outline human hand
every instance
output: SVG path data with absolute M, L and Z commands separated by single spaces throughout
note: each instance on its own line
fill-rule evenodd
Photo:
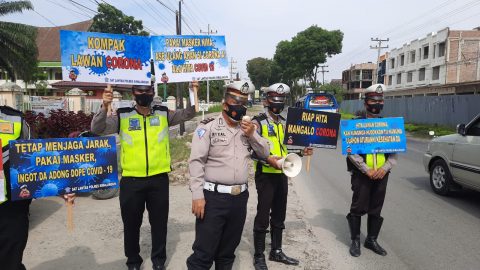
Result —
M 272 167 L 279 170 L 283 169 L 281 167 L 280 165 L 279 167 L 278 160 L 282 159 L 282 157 L 274 156 L 272 155 L 267 158 L 267 163 Z
M 111 87 L 106 87 L 104 91 L 102 97 L 103 103 L 103 107 L 106 111 L 111 104 L 113 100 L 113 91 Z
M 313 148 L 311 147 L 305 147 L 303 151 L 303 156 L 309 156 L 313 155 Z
M 373 169 L 369 169 L 366 174 L 370 179 L 375 179 L 373 178 L 376 172 L 377 171 Z
M 192 213 L 199 219 L 203 219 L 205 212 L 205 208 L 206 202 L 204 198 L 202 199 L 200 199 L 192 200 Z
M 372 179 L 379 180 L 383 179 L 387 173 L 384 169 L 381 168 L 377 170 L 374 174 L 372 178 Z
M 252 122 L 252 121 L 242 119 L 241 123 L 240 121 L 241 129 L 245 134 L 247 137 L 251 137 L 255 131 L 255 126 Z
M 64 193 L 63 198 L 65 202 L 65 204 L 69 204 L 69 203 L 73 205 L 75 205 L 75 201 L 76 195 L 75 193 L 68 193 L 70 194 L 65 194 Z

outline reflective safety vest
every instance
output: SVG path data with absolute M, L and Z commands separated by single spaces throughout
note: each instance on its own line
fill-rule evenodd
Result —
M 270 147 L 270 155 L 276 155 L 274 156 L 284 157 L 288 154 L 286 146 L 283 144 L 284 138 L 284 127 L 281 122 L 277 123 L 270 121 L 265 114 L 261 114 L 261 115 L 255 118 L 260 124 L 261 128 L 261 136 L 268 139 Z M 278 170 L 272 167 L 263 165 L 261 166 L 255 162 L 255 170 L 257 171 L 261 168 L 261 172 L 268 173 L 283 173 L 282 170 Z
M 382 167 L 385 163 L 386 159 L 385 154 L 379 153 L 381 154 L 376 154 L 376 168 L 378 169 Z M 372 169 L 374 169 L 375 168 L 373 154 L 367 154 L 365 158 L 367 166 Z
M 0 106 L 0 138 L 2 146 L 2 152 L 3 154 L 2 158 L 4 173 L 4 175 L 9 177 L 11 175 L 6 171 L 10 169 L 6 164 L 9 160 L 9 142 L 12 140 L 16 140 L 21 138 L 23 125 L 23 113 L 12 108 L 4 106 Z M 5 197 L 7 198 L 10 189 L 10 185 L 6 183 L 11 179 L 5 179 L 4 184 Z M 6 201 L 0 201 L 0 205 L 1 204 Z
M 121 146 L 121 155 L 122 175 L 128 177 L 145 177 L 170 172 L 171 168 L 170 166 L 171 162 L 169 144 L 168 108 L 162 106 L 154 106 L 150 115 L 146 116 L 141 115 L 133 108 L 122 108 L 118 110 L 119 124 L 119 131 Z

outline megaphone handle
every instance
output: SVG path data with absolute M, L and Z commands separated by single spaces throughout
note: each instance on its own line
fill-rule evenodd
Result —
M 310 170 L 310 168 L 311 156 L 309 156 L 311 155 L 307 156 L 306 169 L 307 172 L 311 171 Z

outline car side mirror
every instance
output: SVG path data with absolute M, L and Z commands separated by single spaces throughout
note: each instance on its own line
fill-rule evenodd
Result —
M 466 125 L 464 124 L 460 124 L 458 125 L 457 126 L 457 133 L 463 136 L 465 136 L 466 131 L 465 129 Z

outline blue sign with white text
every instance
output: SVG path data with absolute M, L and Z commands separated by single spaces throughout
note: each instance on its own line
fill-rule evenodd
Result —
M 340 124 L 341 128 L 342 150 L 342 155 L 354 154 L 394 153 L 405 152 L 407 148 L 403 117 L 398 117 L 396 118 L 376 118 L 349 120 L 342 120 Z
M 66 193 L 87 192 L 97 189 L 118 188 L 118 181 L 117 158 L 115 137 L 85 137 L 81 138 L 68 138 L 46 139 L 24 140 L 10 141 L 9 157 L 10 163 L 11 200 L 18 200 L 54 196 L 61 195 Z

